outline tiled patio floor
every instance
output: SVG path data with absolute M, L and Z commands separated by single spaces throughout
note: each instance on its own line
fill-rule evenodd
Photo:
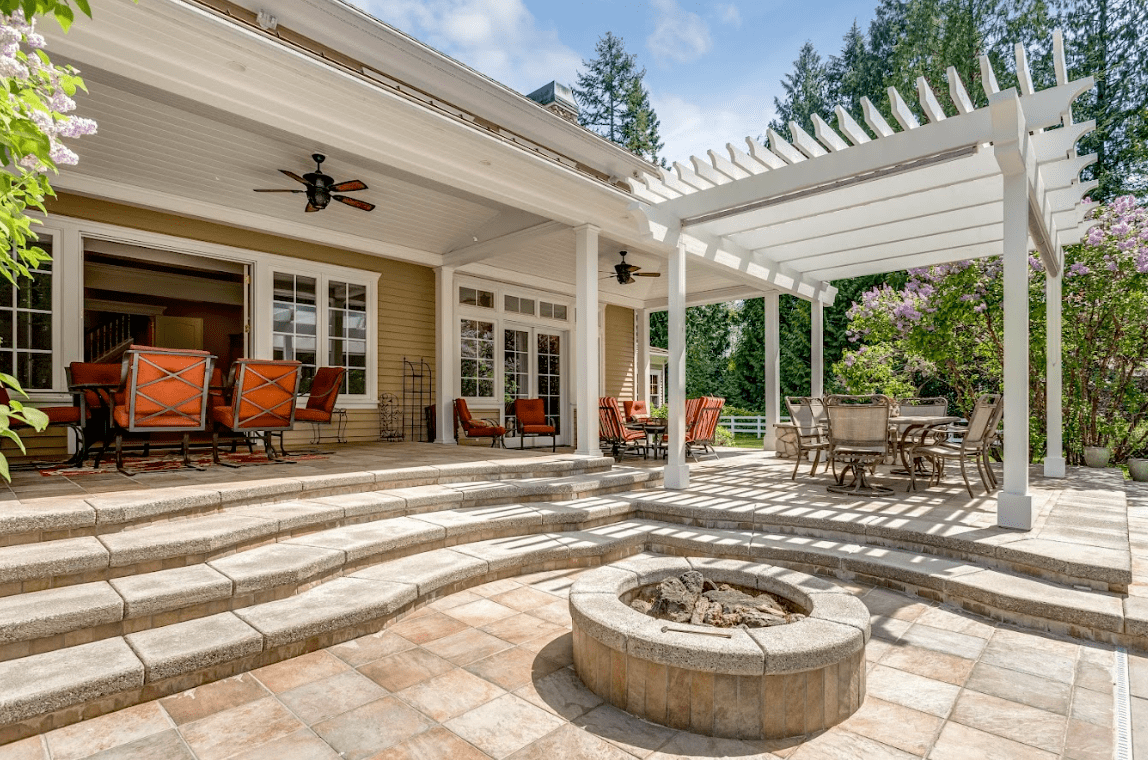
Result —
M 873 637 L 866 650 L 869 661 L 868 697 L 861 710 L 843 724 L 806 741 L 762 742 L 715 740 L 646 723 L 605 704 L 581 685 L 572 669 L 566 593 L 578 571 L 559 571 L 494 582 L 443 598 L 379 633 L 0 748 L 0 760 L 154 759 L 173 760 L 307 760 L 537 758 L 541 760 L 702 757 L 832 759 L 936 758 L 946 760 L 1107 760 L 1113 757 L 1113 650 L 1107 647 L 1026 632 L 878 588 L 851 586 L 873 612 Z M 1132 658 L 1133 692 L 1148 705 L 1148 661 Z

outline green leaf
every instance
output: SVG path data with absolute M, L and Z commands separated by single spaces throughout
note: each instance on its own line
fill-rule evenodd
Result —
M 65 34 L 69 29 L 74 20 L 74 14 L 70 7 L 65 4 L 61 3 L 54 8 L 54 15 Z
M 2 454 L 0 454 L 0 474 L 4 479 L 6 481 L 10 482 L 11 480 L 7 458 Z
M 88 0 L 75 0 L 77 6 L 84 14 L 90 18 L 92 17 L 91 9 Z

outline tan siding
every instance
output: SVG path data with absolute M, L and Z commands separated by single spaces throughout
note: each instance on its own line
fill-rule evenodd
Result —
M 605 311 L 604 344 L 604 376 L 605 384 L 603 395 L 613 396 L 620 399 L 631 400 L 635 398 L 634 375 L 634 310 L 614 305 L 607 305 Z
M 431 268 L 275 236 L 69 194 L 63 193 L 47 203 L 49 213 L 128 227 L 141 230 L 301 259 L 321 262 L 378 273 L 378 393 L 394 393 L 402 400 L 403 358 L 424 359 L 433 367 L 435 359 L 435 277 Z M 379 435 L 378 410 L 349 410 L 347 434 L 349 440 L 357 442 L 377 440 Z M 62 434 L 44 434 L 28 437 L 29 449 L 41 457 L 57 456 L 63 451 Z M 287 438 L 288 446 L 306 444 L 311 432 L 310 425 L 301 425 Z M 1 451 L 9 452 L 11 445 L 6 443 Z

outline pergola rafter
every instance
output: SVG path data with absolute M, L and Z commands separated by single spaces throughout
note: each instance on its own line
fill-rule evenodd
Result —
M 832 300 L 831 280 L 1004 254 L 1005 301 L 1006 471 L 999 511 L 1001 525 L 1031 527 L 1031 499 L 1028 494 L 1028 251 L 1038 250 L 1049 284 L 1050 324 L 1058 324 L 1063 246 L 1081 241 L 1091 223 L 1084 197 L 1097 183 L 1081 181 L 1080 172 L 1097 158 L 1077 155 L 1076 142 L 1096 126 L 1094 122 L 1075 123 L 1071 103 L 1094 84 L 1092 76 L 1069 82 L 1061 32 L 1052 40 L 1056 85 L 1036 91 L 1023 46 L 1015 46 L 1018 87 L 1001 91 L 987 56 L 979 60 L 987 105 L 977 108 L 955 68 L 947 69 L 948 93 L 938 94 L 923 77 L 917 79 L 915 96 L 923 121 L 896 88 L 888 88 L 890 122 L 866 97 L 860 100 L 867 130 L 840 106 L 835 109 L 836 129 L 821 116 L 813 116 L 813 135 L 791 121 L 788 141 L 769 128 L 764 143 L 746 137 L 747 151 L 729 143 L 724 156 L 712 150 L 658 177 L 645 176 L 634 190 L 641 200 L 632 207 L 646 235 L 684 257 L 695 255 L 742 274 L 744 283 L 769 282 L 773 291 L 794 292 L 821 304 Z M 1059 335 L 1050 330 L 1049 475 L 1061 474 L 1059 371 Z M 775 338 L 766 332 L 767 415 L 779 412 Z M 685 279 L 670 278 L 669 309 L 684 303 Z M 689 480 L 673 460 L 667 470 L 667 483 Z M 682 360 L 682 352 L 671 328 L 671 362 Z M 776 331 L 776 320 L 767 297 L 767 326 Z M 945 97 L 956 114 L 946 115 Z

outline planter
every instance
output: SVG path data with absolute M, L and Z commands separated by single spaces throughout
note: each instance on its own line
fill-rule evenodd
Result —
M 1128 458 L 1128 467 L 1132 480 L 1139 482 L 1148 482 L 1148 459 L 1142 458 L 1133 458 Z
M 1106 447 L 1084 447 L 1084 458 L 1086 466 L 1096 468 L 1100 468 L 1107 467 L 1111 456 L 1111 450 Z

